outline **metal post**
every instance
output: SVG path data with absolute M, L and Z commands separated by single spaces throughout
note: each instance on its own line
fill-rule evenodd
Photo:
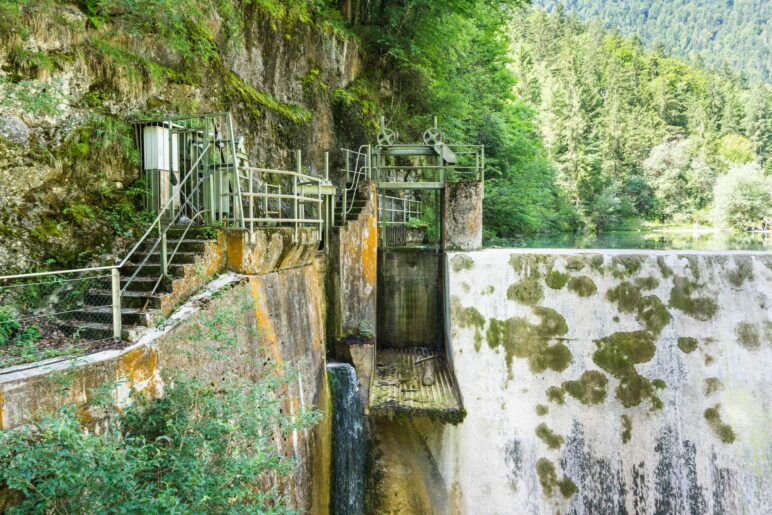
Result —
M 324 157 L 324 171 L 325 181 L 329 181 L 329 152 L 325 152 Z
M 167 241 L 167 234 L 163 232 L 159 221 L 158 227 L 160 240 L 160 250 L 159 248 L 160 256 L 161 272 L 164 277 L 168 276 L 168 257 L 167 250 L 168 252 Z
M 294 174 L 293 179 L 293 218 L 297 221 L 293 222 L 294 226 L 294 241 L 298 243 L 298 221 L 297 223 L 298 213 L 298 176 Z M 301 173 L 302 167 L 302 160 L 301 151 L 297 149 L 296 154 L 296 171 L 298 174 Z
M 122 335 L 121 318 L 121 301 L 120 278 L 120 271 L 116 268 L 112 268 L 111 273 L 112 306 L 113 324 L 113 337 L 116 339 L 121 339 Z
M 350 153 L 347 149 L 345 152 L 345 160 L 346 180 L 346 186 L 349 184 L 347 184 L 350 180 Z
M 254 213 L 254 199 L 253 182 L 253 178 L 254 172 L 250 168 L 248 177 L 249 183 L 248 185 L 249 203 L 250 232 L 252 236 L 254 233 L 254 223 L 253 219 L 255 218 Z

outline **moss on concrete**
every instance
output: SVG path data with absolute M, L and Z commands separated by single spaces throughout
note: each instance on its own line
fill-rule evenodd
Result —
M 704 380 L 704 386 L 703 390 L 706 397 L 718 392 L 723 388 L 723 384 L 719 378 L 713 377 L 709 377 Z
M 751 281 L 753 278 L 753 264 L 751 256 L 735 256 L 734 260 L 736 267 L 728 272 L 727 278 L 732 285 L 736 287 L 741 287 L 746 280 Z
M 495 287 L 491 285 L 489 285 L 482 289 L 481 292 L 482 295 L 490 295 L 494 293 L 495 291 Z
M 646 258 L 646 255 L 636 254 L 630 254 L 628 255 L 617 255 L 612 257 L 611 264 L 611 270 L 614 275 L 618 277 L 630 276 L 636 274 L 640 269 Z
M 608 290 L 606 296 L 608 300 L 617 304 L 620 311 L 625 312 L 634 312 L 640 304 L 641 298 L 638 288 L 629 282 L 622 282 L 614 288 Z
M 550 449 L 559 449 L 562 445 L 564 441 L 563 437 L 555 433 L 544 423 L 540 423 L 536 428 L 535 433 Z
M 545 283 L 549 288 L 558 290 L 564 287 L 567 282 L 568 282 L 569 276 L 568 274 L 557 271 L 550 271 L 545 277 Z
M 673 276 L 674 274 L 673 270 L 667 264 L 664 256 L 657 256 L 657 264 L 664 279 Z
M 705 354 L 704 359 L 704 364 L 707 366 L 712 364 L 715 360 L 715 359 L 712 355 L 708 354 Z
M 543 297 L 543 289 L 539 281 L 536 277 L 525 277 L 520 281 L 511 285 L 507 291 L 507 298 L 511 300 L 519 302 L 526 305 L 536 305 Z
M 582 297 L 587 297 L 591 296 L 597 292 L 597 286 L 591 278 L 587 276 L 581 276 L 579 277 L 571 278 L 568 284 L 568 289 Z
M 549 460 L 545 458 L 540 458 L 536 464 L 536 471 L 544 492 L 547 497 L 551 497 L 555 489 L 559 490 L 562 496 L 567 499 L 573 496 L 578 491 L 576 485 L 569 478 L 565 477 L 561 480 L 558 480 L 554 464 Z
M 599 367 L 618 379 L 620 383 L 616 390 L 616 398 L 626 407 L 638 406 L 644 399 L 649 399 L 654 410 L 662 407 L 662 402 L 657 395 L 651 381 L 638 374 L 634 365 L 650 361 L 656 352 L 655 338 L 649 331 L 636 331 L 634 332 L 618 332 L 604 338 L 595 341 L 598 348 L 593 354 L 593 360 Z
M 677 276 L 673 278 L 673 287 L 670 294 L 669 305 L 699 320 L 704 321 L 711 319 L 715 315 L 718 310 L 718 304 L 711 298 L 706 296 L 700 297 L 695 296 L 695 292 L 701 288 L 698 283 L 691 281 L 684 277 Z
M 720 405 L 716 404 L 714 407 L 706 409 L 704 413 L 704 417 L 714 434 L 724 443 L 730 444 L 734 442 L 736 438 L 736 435 L 733 429 L 730 425 L 724 423 L 720 414 Z
M 473 328 L 475 332 L 474 341 L 474 345 L 475 351 L 479 351 L 482 344 L 482 332 L 485 326 L 485 319 L 479 311 L 474 306 L 462 307 L 460 300 L 457 296 L 453 296 L 451 300 L 451 315 L 461 328 Z
M 745 348 L 749 350 L 758 350 L 761 345 L 761 340 L 758 328 L 756 325 L 746 322 L 740 322 L 735 327 L 735 334 L 739 343 Z
M 660 281 L 654 277 L 648 276 L 650 277 L 640 277 L 635 279 L 634 282 L 637 287 L 642 290 L 652 290 L 658 287 Z
M 654 387 L 661 390 L 665 389 L 667 385 L 665 381 L 661 379 L 655 379 L 651 381 L 651 382 Z
M 538 416 L 544 416 L 549 413 L 549 407 L 545 405 L 541 404 L 538 404 L 535 408 L 535 410 Z
M 462 254 L 458 254 L 450 260 L 452 270 L 457 273 L 463 271 L 467 271 L 473 269 L 475 264 L 473 260 L 469 256 Z
M 565 404 L 565 391 L 560 387 L 552 386 L 546 389 L 546 395 L 548 400 L 557 404 L 561 405 Z
M 642 297 L 637 286 L 627 281 L 621 283 L 607 292 L 607 299 L 616 303 L 620 311 L 625 312 L 636 312 L 636 318 L 643 326 L 657 336 L 662 330 L 673 318 L 666 307 L 656 295 L 650 295 Z
M 697 255 L 679 255 L 678 258 L 681 259 L 685 259 L 688 263 L 688 267 L 694 279 L 697 280 L 701 277 L 701 274 L 699 266 L 699 261 Z
M 678 337 L 677 344 L 680 350 L 685 353 L 690 353 L 697 349 L 698 344 L 698 340 L 693 337 Z
M 514 317 L 504 320 L 491 319 L 486 333 L 489 346 L 494 349 L 500 346 L 504 348 L 506 363 L 510 367 L 513 357 L 524 358 L 528 360 L 530 370 L 536 374 L 548 369 L 562 371 L 567 367 L 572 358 L 571 352 L 565 344 L 561 343 L 550 345 L 549 340 L 556 337 L 564 335 L 568 330 L 565 319 L 558 313 L 550 308 L 536 307 L 533 312 L 541 320 L 536 324 L 532 323 L 525 317 Z
M 577 255 L 573 255 L 568 257 L 566 265 L 566 269 L 573 271 L 579 271 L 587 267 L 594 270 L 600 270 L 604 263 L 604 257 L 600 254 L 579 254 Z
M 599 404 L 603 402 L 607 395 L 607 390 L 608 380 L 604 374 L 598 371 L 592 370 L 588 370 L 583 373 L 578 380 L 570 381 L 566 381 L 562 383 L 563 390 L 583 404 L 587 405 L 594 404 Z
M 650 295 L 642 298 L 637 310 L 636 319 L 650 331 L 655 335 L 659 335 L 664 328 L 673 318 L 665 306 L 657 296 Z
M 631 437 L 632 427 L 632 423 L 631 419 L 628 415 L 624 414 L 620 416 L 621 420 L 622 432 L 621 431 L 622 442 L 626 444 L 630 441 Z

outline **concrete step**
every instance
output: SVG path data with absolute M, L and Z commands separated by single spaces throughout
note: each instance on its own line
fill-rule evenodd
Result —
M 68 321 L 59 325 L 62 331 L 69 336 L 77 336 L 84 339 L 91 340 L 109 339 L 113 338 L 113 330 L 112 323 L 89 322 L 75 321 Z M 132 326 L 122 325 L 122 332 L 124 335 L 137 332 L 141 326 Z
M 112 319 L 112 305 L 101 305 L 99 306 L 87 306 L 80 310 L 66 314 L 63 318 L 66 324 L 73 325 L 96 323 L 109 323 Z M 150 319 L 150 313 L 139 307 L 121 307 L 121 316 L 122 324 L 127 325 L 140 325 L 145 326 L 149 325 Z
M 160 263 L 146 263 L 141 266 L 138 264 L 126 264 L 121 270 L 121 275 L 124 275 L 129 278 L 135 271 L 139 270 L 139 273 L 144 276 L 155 276 L 156 278 L 162 274 L 162 268 Z M 178 277 L 182 275 L 185 264 L 181 263 L 172 263 L 167 266 L 169 275 L 172 276 Z
M 160 307 L 162 295 L 157 294 L 151 295 L 146 291 L 129 291 L 123 292 L 121 300 L 121 306 L 129 308 L 142 308 L 146 306 L 149 309 L 155 309 Z M 89 300 L 93 303 L 99 305 L 109 305 L 112 301 L 112 292 L 108 289 L 94 289 L 89 292 Z
M 204 251 L 207 243 L 208 243 L 214 240 L 198 239 L 187 239 L 182 240 L 177 252 L 185 252 L 200 253 Z M 147 240 L 140 248 L 140 250 L 147 251 L 155 245 L 156 240 Z M 169 250 L 176 248 L 177 244 L 181 240 L 173 239 L 167 239 L 167 247 Z M 157 245 L 154 251 L 160 250 Z
M 185 234 L 185 239 L 193 239 L 210 240 L 215 239 L 213 236 L 217 230 L 213 228 L 207 227 L 194 226 L 185 230 L 185 227 L 173 227 L 167 230 L 167 238 L 172 239 L 176 239 Z
M 168 252 L 167 257 L 172 263 L 179 264 L 194 263 L 196 255 L 197 256 L 201 254 L 197 252 L 182 251 L 178 250 L 172 258 L 172 253 L 175 247 L 172 245 L 168 245 Z M 147 256 L 148 258 L 147 264 L 160 264 L 160 250 L 156 249 L 155 251 L 149 254 L 146 252 L 139 251 L 132 256 L 131 262 L 135 264 L 140 264 Z
M 138 275 L 128 285 L 127 291 L 140 292 L 151 292 L 158 280 L 158 276 Z M 157 290 L 157 293 L 165 293 L 171 291 L 171 278 L 166 278 L 168 279 L 162 280 Z M 110 290 L 111 286 L 111 282 L 110 279 L 105 279 L 99 283 L 99 289 Z M 121 281 L 121 289 L 125 287 L 131 276 L 131 274 L 126 275 L 122 272 Z

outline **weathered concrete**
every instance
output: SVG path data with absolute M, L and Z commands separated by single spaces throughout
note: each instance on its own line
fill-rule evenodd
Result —
M 293 229 L 286 227 L 281 228 L 256 228 L 252 234 L 245 231 L 227 231 L 227 269 L 246 274 L 255 275 L 307 265 L 313 261 L 319 248 L 319 235 L 317 229 L 298 229 L 298 241 L 293 241 Z
M 482 248 L 482 234 L 483 222 L 482 211 L 484 192 L 484 183 L 480 181 L 461 181 L 446 183 L 444 191 L 443 245 L 446 250 L 477 250 Z
M 377 224 L 377 197 L 374 183 L 368 182 L 360 186 L 365 193 L 366 203 L 356 220 L 351 221 L 337 229 L 331 243 L 333 266 L 333 277 L 334 321 L 332 337 L 336 340 L 349 334 L 360 333 L 368 333 L 374 335 L 376 331 L 376 297 L 378 229 Z
M 443 341 L 441 271 L 441 254 L 435 249 L 406 248 L 392 248 L 379 250 L 378 313 L 378 347 L 440 347 Z
M 325 363 L 324 329 L 322 319 L 320 282 L 314 265 L 305 266 L 249 277 L 226 275 L 214 281 L 207 291 L 194 297 L 172 315 L 163 328 L 151 330 L 128 348 L 101 352 L 73 360 L 61 359 L 17 367 L 0 371 L 0 428 L 16 427 L 43 413 L 50 413 L 67 401 L 83 405 L 97 388 L 112 385 L 114 402 L 119 405 L 129 402 L 131 389 L 155 396 L 163 393 L 162 370 L 167 369 L 182 369 L 190 376 L 209 381 L 219 381 L 227 373 L 257 379 L 267 374 L 286 372 L 288 368 L 295 369 L 294 379 L 287 389 L 287 410 L 291 415 L 301 409 L 325 409 L 325 421 L 313 430 L 294 431 L 287 442 L 278 442 L 298 463 L 292 479 L 284 486 L 293 506 L 317 513 L 327 512 L 328 495 L 323 492 L 329 482 L 329 416 Z M 99 413 L 84 410 L 84 418 L 99 418 Z
M 373 486 L 382 505 L 407 507 L 402 512 L 423 513 L 429 510 L 462 513 L 538 513 L 766 513 L 772 465 L 771 411 L 772 391 L 772 255 L 765 253 L 491 250 L 448 255 L 449 346 L 468 417 L 458 427 L 424 423 L 402 428 L 376 426 L 375 475 L 382 480 Z M 408 483 L 419 490 L 409 495 L 395 488 Z

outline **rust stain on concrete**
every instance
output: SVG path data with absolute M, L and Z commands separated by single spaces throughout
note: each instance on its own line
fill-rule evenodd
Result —
M 160 389 L 158 363 L 158 351 L 153 349 L 142 346 L 132 350 L 120 356 L 117 365 L 117 371 L 119 379 L 128 379 L 131 387 L 143 392 L 152 396 L 160 395 Z

